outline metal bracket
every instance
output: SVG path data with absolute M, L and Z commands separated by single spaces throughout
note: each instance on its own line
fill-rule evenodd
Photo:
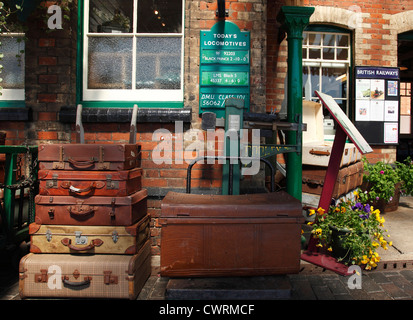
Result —
M 112 175 L 107 175 L 106 178 L 106 189 L 111 190 L 115 189 L 119 189 L 119 182 L 117 181 L 112 181 Z
M 52 238 L 52 233 L 49 228 L 48 230 L 47 228 L 46 234 L 45 232 L 46 239 L 49 243 L 50 242 Z
M 52 175 L 52 179 L 51 180 L 47 182 L 47 188 L 58 188 L 58 173 L 57 175 L 56 173 Z
M 119 236 L 117 231 L 115 229 L 112 233 L 112 239 L 114 243 L 117 243 Z
M 37 283 L 46 283 L 48 280 L 48 270 L 46 269 L 41 269 L 40 272 L 42 273 L 39 273 L 35 274 L 35 278 L 34 282 Z
M 78 245 L 82 245 L 87 244 L 88 239 L 87 236 L 82 236 L 82 231 L 77 231 L 73 232 L 75 233 L 75 243 Z

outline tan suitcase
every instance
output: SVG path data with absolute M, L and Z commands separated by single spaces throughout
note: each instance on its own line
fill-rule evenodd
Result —
M 19 267 L 19 294 L 22 299 L 33 297 L 66 298 L 99 298 L 136 299 L 151 273 L 151 250 L 150 241 L 147 241 L 140 251 L 135 255 L 83 255 L 61 254 L 36 254 L 30 253 L 21 259 Z
M 29 232 L 31 240 L 30 252 L 35 253 L 85 253 L 108 254 L 136 254 L 143 245 L 150 237 L 150 218 L 147 214 L 143 219 L 131 226 L 82 226 L 60 225 L 41 225 L 34 223 L 30 224 L 29 228 Z

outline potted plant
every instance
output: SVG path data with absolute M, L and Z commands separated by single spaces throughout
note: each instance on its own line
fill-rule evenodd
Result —
M 364 162 L 364 168 L 363 183 L 362 187 L 363 193 L 360 193 L 360 196 L 364 202 L 367 202 L 380 209 L 382 213 L 396 210 L 399 204 L 400 194 L 409 195 L 413 194 L 413 167 L 410 158 L 406 159 L 403 163 L 396 161 L 394 165 L 390 165 L 381 161 L 371 165 L 365 157 L 361 160 Z
M 386 250 L 392 243 L 388 241 L 390 236 L 385 231 L 383 226 L 385 219 L 380 215 L 380 211 L 366 203 L 360 202 L 359 193 L 355 192 L 355 200 L 343 200 L 338 202 L 330 207 L 326 214 L 320 207 L 317 211 L 313 210 L 309 214 L 316 214 L 316 218 L 314 222 L 309 222 L 312 226 L 312 236 L 318 241 L 317 246 L 323 248 L 340 262 L 349 265 L 354 264 L 363 265 L 367 271 L 375 267 L 381 259 L 376 249 L 380 246 Z
M 121 12 L 117 10 L 111 20 L 104 23 L 103 23 L 101 27 L 100 25 L 99 32 L 109 32 L 107 33 L 120 32 L 125 33 L 129 32 L 130 28 L 130 19 Z

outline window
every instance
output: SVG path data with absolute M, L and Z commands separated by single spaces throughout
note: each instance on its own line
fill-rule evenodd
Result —
M 25 42 L 23 39 L 25 34 L 15 33 L 5 33 L 0 35 L 2 59 L 0 63 L 2 66 L 0 77 L 2 80 L 0 84 L 2 88 L 0 99 L 2 102 L 9 101 L 25 101 L 25 92 L 24 88 L 25 84 L 24 80 L 25 76 L 24 70 L 25 66 L 24 59 Z
M 351 58 L 350 45 L 350 34 L 346 33 L 311 31 L 306 31 L 303 35 L 303 96 L 312 100 L 318 100 L 314 93 L 316 90 L 332 96 L 348 116 L 349 114 L 349 90 L 348 86 L 349 80 L 350 56 Z
M 412 116 L 411 112 L 412 108 L 411 87 L 411 83 L 409 82 L 401 82 L 400 85 L 400 100 L 401 104 L 400 113 L 400 134 L 412 134 L 412 130 L 411 122 L 412 124 L 411 116 Z
M 183 101 L 183 0 L 85 0 L 84 7 L 83 72 L 83 101 L 158 101 L 169 102 Z

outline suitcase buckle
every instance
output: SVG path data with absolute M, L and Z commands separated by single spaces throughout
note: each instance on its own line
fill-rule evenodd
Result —
M 82 245 L 86 244 L 88 240 L 87 236 L 82 236 L 82 231 L 77 231 L 73 232 L 75 233 L 75 241 L 76 245 Z
M 116 243 L 118 240 L 119 236 L 117 231 L 115 229 L 112 233 L 112 238 L 114 243 Z

